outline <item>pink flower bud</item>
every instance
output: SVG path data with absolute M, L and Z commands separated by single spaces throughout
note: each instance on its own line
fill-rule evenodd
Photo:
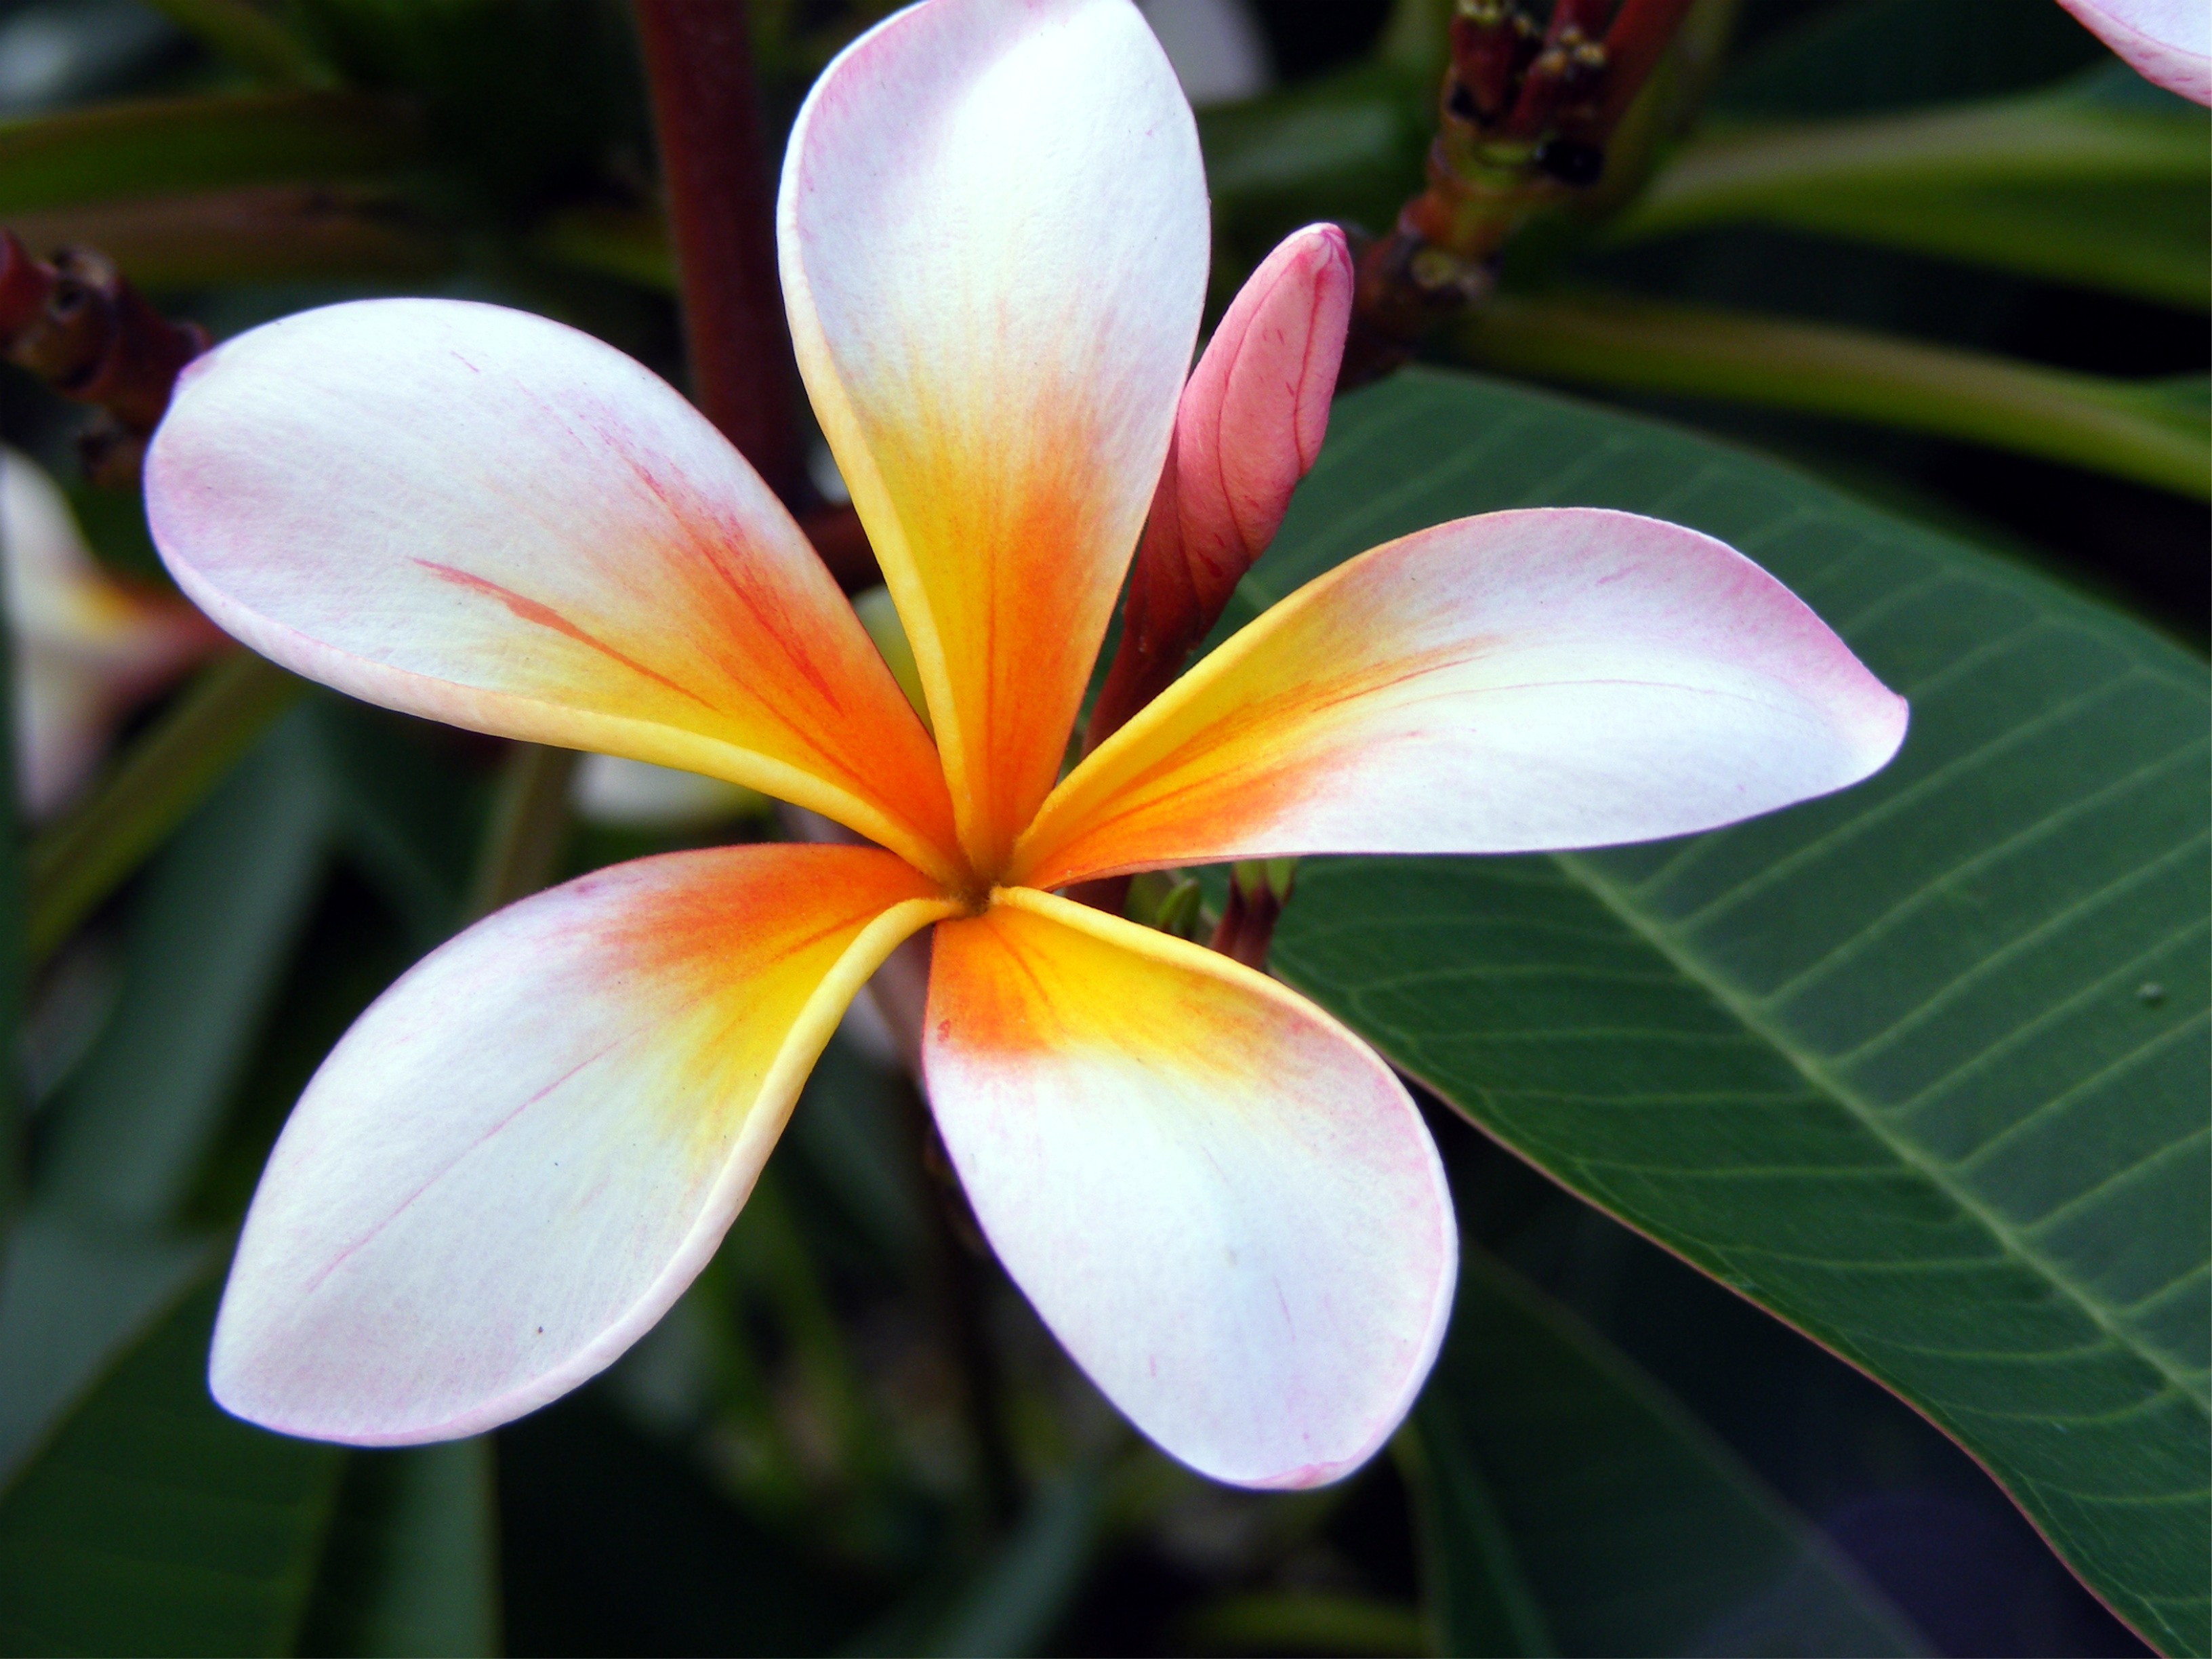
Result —
M 1319 223 L 1291 234 L 1254 272 L 1227 311 L 1182 392 L 1172 443 L 1131 577 L 1121 645 L 1089 728 L 1093 746 L 1169 684 L 1220 614 L 1239 579 L 1273 540 L 1295 487 L 1319 455 L 1346 336 L 1354 291 L 1354 265 L 1342 230 Z

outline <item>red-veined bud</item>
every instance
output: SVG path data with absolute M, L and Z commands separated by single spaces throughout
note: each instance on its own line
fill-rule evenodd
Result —
M 1344 348 L 1354 291 L 1354 268 L 1344 233 L 1334 224 L 1318 224 L 1292 234 L 1259 266 L 1231 305 L 1182 393 L 1170 448 L 1131 576 L 1120 647 L 1087 732 L 1092 747 L 1170 684 L 1218 618 L 1243 574 L 1273 540 L 1294 489 L 1319 454 Z

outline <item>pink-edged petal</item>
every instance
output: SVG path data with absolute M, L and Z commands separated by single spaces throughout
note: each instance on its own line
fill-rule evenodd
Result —
M 1086 759 L 1054 793 L 1024 838 L 1010 879 L 1046 888 L 1117 870 L 1316 853 L 1488 853 L 1601 846 L 1700 831 L 1846 787 L 1885 765 L 1902 740 L 1907 712 L 1802 602 L 1748 560 L 1708 536 L 1674 525 L 1608 510 L 1539 508 L 1456 520 L 1371 550 L 1308 584 L 1227 641 Z
M 656 1321 L 707 1261 L 746 1195 L 846 1002 L 890 948 L 951 908 L 910 866 L 873 848 L 757 846 L 672 854 L 599 872 L 495 913 L 423 960 L 370 1007 L 324 1062 L 284 1129 L 251 1207 L 216 1327 L 210 1376 L 215 1396 L 231 1413 L 288 1433 L 366 1444 L 410 1443 L 478 1432 L 547 1402 L 601 1370 Z
M 1436 1152 L 1412 1100 L 1380 1058 L 1324 1013 L 1274 981 L 1214 953 L 1046 894 L 1006 889 L 982 916 L 942 924 L 934 937 L 923 1064 L 933 1112 L 975 1213 L 1002 1263 L 1079 1364 L 1138 1428 L 1170 1455 L 1212 1478 L 1257 1487 L 1311 1486 L 1344 1475 L 1377 1450 L 1409 1408 L 1433 1360 L 1449 1313 L 1457 1260 L 1452 1206 Z
M 2212 105 L 2212 8 L 2203 0 L 2060 0 L 2060 3 L 2146 79 L 2202 105 Z
M 952 789 L 963 842 L 980 869 L 994 868 L 1055 776 L 1090 670 L 1160 471 L 1200 313 L 1207 266 L 1207 210 L 1194 122 L 1158 45 L 1127 0 L 927 0 L 862 35 L 823 75 L 795 122 L 781 183 L 779 234 L 784 288 L 799 362 L 818 416 L 907 627 Z
M 503 735 L 615 753 L 725 779 L 814 807 L 940 874 L 952 871 L 951 810 L 933 748 L 857 620 L 793 522 L 741 457 L 674 390 L 612 348 L 542 317 L 464 301 L 361 301 L 287 317 L 226 343 L 187 368 L 149 455 L 146 492 L 153 534 L 178 581 L 224 628 L 286 666 L 369 701 Z
M 1170 682 L 1219 617 L 1238 581 L 1273 539 L 1294 490 L 1320 453 L 1345 344 L 1353 296 L 1354 270 L 1345 234 L 1326 223 L 1296 231 L 1271 252 L 1233 300 L 1182 393 L 1169 459 L 1161 476 L 1131 574 L 1119 649 L 1091 720 L 1088 739 L 1093 746 Z

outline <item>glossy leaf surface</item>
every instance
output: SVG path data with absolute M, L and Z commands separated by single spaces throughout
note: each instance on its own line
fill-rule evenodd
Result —
M 1896 1389 L 1989 1467 L 2076 1571 L 2157 1645 L 2196 1652 L 2207 1644 L 2206 687 L 2203 666 L 2146 629 L 1949 540 L 1736 451 L 1626 417 L 1468 378 L 1415 371 L 1340 402 L 1323 457 L 1229 622 L 1375 542 L 1455 514 L 1540 504 L 1605 505 L 1672 518 L 1729 540 L 1792 586 L 1915 710 L 1905 750 L 1883 775 L 1842 795 L 1705 837 L 1615 852 L 1512 860 L 1309 861 L 1278 937 L 1273 966 L 1524 1157 Z
M 1465 1255 L 1452 1334 L 1414 1418 L 1428 1596 L 1444 1653 L 1625 1654 L 1667 1652 L 1869 1655 L 1921 1652 L 1922 1642 L 1896 1611 L 1728 1449 L 1626 1357 L 1495 1259 L 1474 1250 Z
M 261 1655 L 289 1653 L 308 1595 L 344 1454 L 333 1447 L 276 1437 L 223 1416 L 206 1394 L 204 1370 L 217 1288 L 212 1281 L 188 1297 L 125 1356 L 0 1499 L 0 1652 L 142 1652 Z
M 303 1627 L 302 1650 L 339 1655 L 470 1656 L 500 1652 L 499 1585 L 492 1441 L 483 1437 L 353 1455 L 348 1460 L 324 1561 Z

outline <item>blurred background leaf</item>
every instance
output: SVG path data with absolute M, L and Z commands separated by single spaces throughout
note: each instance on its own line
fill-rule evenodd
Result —
M 289 1653 L 307 1602 L 345 1454 L 337 1448 L 275 1437 L 223 1416 L 206 1394 L 205 1355 L 216 1301 L 216 1285 L 204 1280 L 122 1357 L 66 1421 L 47 1447 L 0 1495 L 0 1646 L 26 1656 L 61 1652 L 270 1655 Z
M 1926 1651 L 1923 1638 L 1825 1540 L 1625 1357 L 1479 1248 L 1464 1252 L 1451 1334 L 1406 1437 L 1424 1522 L 1425 1571 L 1440 1651 L 1449 1654 L 1905 1654 Z

